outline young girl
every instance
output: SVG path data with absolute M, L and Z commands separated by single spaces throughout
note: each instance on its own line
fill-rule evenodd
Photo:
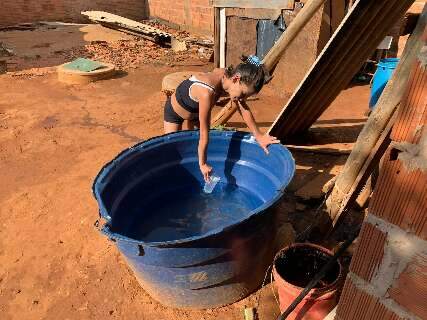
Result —
M 228 95 L 233 102 L 238 104 L 238 111 L 261 147 L 268 154 L 267 146 L 271 144 L 279 143 L 279 140 L 267 134 L 261 134 L 256 124 L 253 116 L 245 100 L 252 95 L 258 93 L 263 87 L 267 74 L 259 59 L 255 56 L 243 57 L 244 62 L 240 64 L 235 68 L 231 66 L 225 69 L 215 69 L 211 72 L 198 74 L 197 77 L 193 76 L 180 84 L 173 95 L 166 103 L 164 109 L 164 127 L 165 133 L 177 132 L 183 129 L 183 124 L 185 119 L 189 124 L 187 129 L 192 129 L 199 124 L 200 134 L 198 149 L 199 166 L 205 181 L 209 182 L 212 169 L 207 163 L 207 149 L 209 141 L 209 133 L 211 114 L 212 109 L 219 97 Z

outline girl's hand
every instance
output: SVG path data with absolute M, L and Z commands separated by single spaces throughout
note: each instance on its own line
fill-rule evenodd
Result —
M 210 175 L 212 171 L 212 167 L 206 164 L 202 164 L 204 165 L 200 165 L 200 170 L 204 178 L 205 182 L 209 182 L 210 180 Z
M 268 134 L 261 134 L 256 136 L 255 137 L 255 138 L 263 150 L 264 150 L 266 154 L 269 154 L 269 152 L 267 148 L 270 144 L 273 144 L 280 143 L 280 139 L 279 141 L 276 137 L 271 136 Z

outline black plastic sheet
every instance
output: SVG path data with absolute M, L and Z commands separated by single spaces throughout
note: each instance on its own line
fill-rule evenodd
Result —
M 270 20 L 259 20 L 257 26 L 257 42 L 256 55 L 261 59 L 263 59 L 274 45 L 286 29 L 286 25 L 282 14 L 276 21 Z

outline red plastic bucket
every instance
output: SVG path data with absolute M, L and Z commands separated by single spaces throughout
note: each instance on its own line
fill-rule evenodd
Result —
M 333 254 L 330 250 L 317 245 L 305 243 L 296 243 L 281 250 L 276 256 L 274 260 L 273 273 L 275 281 L 275 285 L 279 293 L 280 309 L 283 313 L 309 282 L 327 262 Z M 289 320 L 311 320 L 324 319 L 337 304 L 337 290 L 342 279 L 342 266 L 338 260 L 336 265 L 331 269 L 315 288 L 310 291 L 304 299 L 287 318 Z

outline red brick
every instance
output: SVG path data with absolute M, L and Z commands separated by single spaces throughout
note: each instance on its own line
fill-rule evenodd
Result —
M 353 284 L 351 279 L 347 277 L 337 310 L 337 319 L 344 320 L 400 320 L 403 319 L 380 303 L 379 299 L 359 289 Z
M 419 140 L 419 136 L 417 128 L 424 125 L 427 125 L 427 112 L 426 108 L 427 102 L 427 73 L 426 68 L 422 67 L 420 63 L 418 62 L 414 64 L 407 87 L 405 96 L 403 98 L 398 113 L 398 117 L 391 134 L 392 141 L 405 141 L 414 143 Z
M 399 304 L 422 319 L 427 319 L 427 256 L 418 255 L 409 263 L 406 269 L 402 272 L 392 288 L 388 290 L 389 296 Z
M 91 1 L 83 0 L 3 0 L 1 4 L 0 17 L 0 26 L 9 25 L 25 22 L 32 22 L 44 20 L 55 20 L 67 22 L 86 22 L 85 17 L 80 14 L 81 11 L 88 10 L 101 10 L 106 11 L 136 20 L 142 20 L 148 18 L 148 13 L 154 17 L 158 17 L 167 21 L 189 27 L 189 28 L 196 27 L 204 31 L 213 31 L 213 11 L 209 4 L 209 0 L 178 0 L 174 1 L 172 6 L 170 0 L 149 0 L 147 6 L 145 1 L 137 0 L 95 0 Z M 193 25 L 193 19 L 187 19 L 185 13 L 186 1 L 188 1 L 190 10 L 190 15 L 196 12 L 199 16 Z
M 172 8 L 169 0 L 149 0 L 150 10 L 150 15 L 191 29 L 193 28 L 205 31 L 213 32 L 213 11 L 209 4 L 209 0 L 175 0 Z M 170 10 L 165 12 L 163 8 L 169 8 Z M 186 13 L 186 8 L 189 8 L 189 12 Z
M 356 253 L 351 261 L 350 270 L 369 283 L 375 271 L 379 266 L 383 258 L 384 250 L 384 246 L 387 235 L 374 226 L 369 223 L 364 223 L 359 236 L 359 241 Z
M 399 160 L 390 160 L 390 151 L 385 156 L 377 186 L 374 192 L 369 210 L 370 213 L 398 226 L 407 231 L 427 240 L 427 189 L 424 182 L 427 181 L 427 174 L 417 170 L 410 172 L 407 171 Z

